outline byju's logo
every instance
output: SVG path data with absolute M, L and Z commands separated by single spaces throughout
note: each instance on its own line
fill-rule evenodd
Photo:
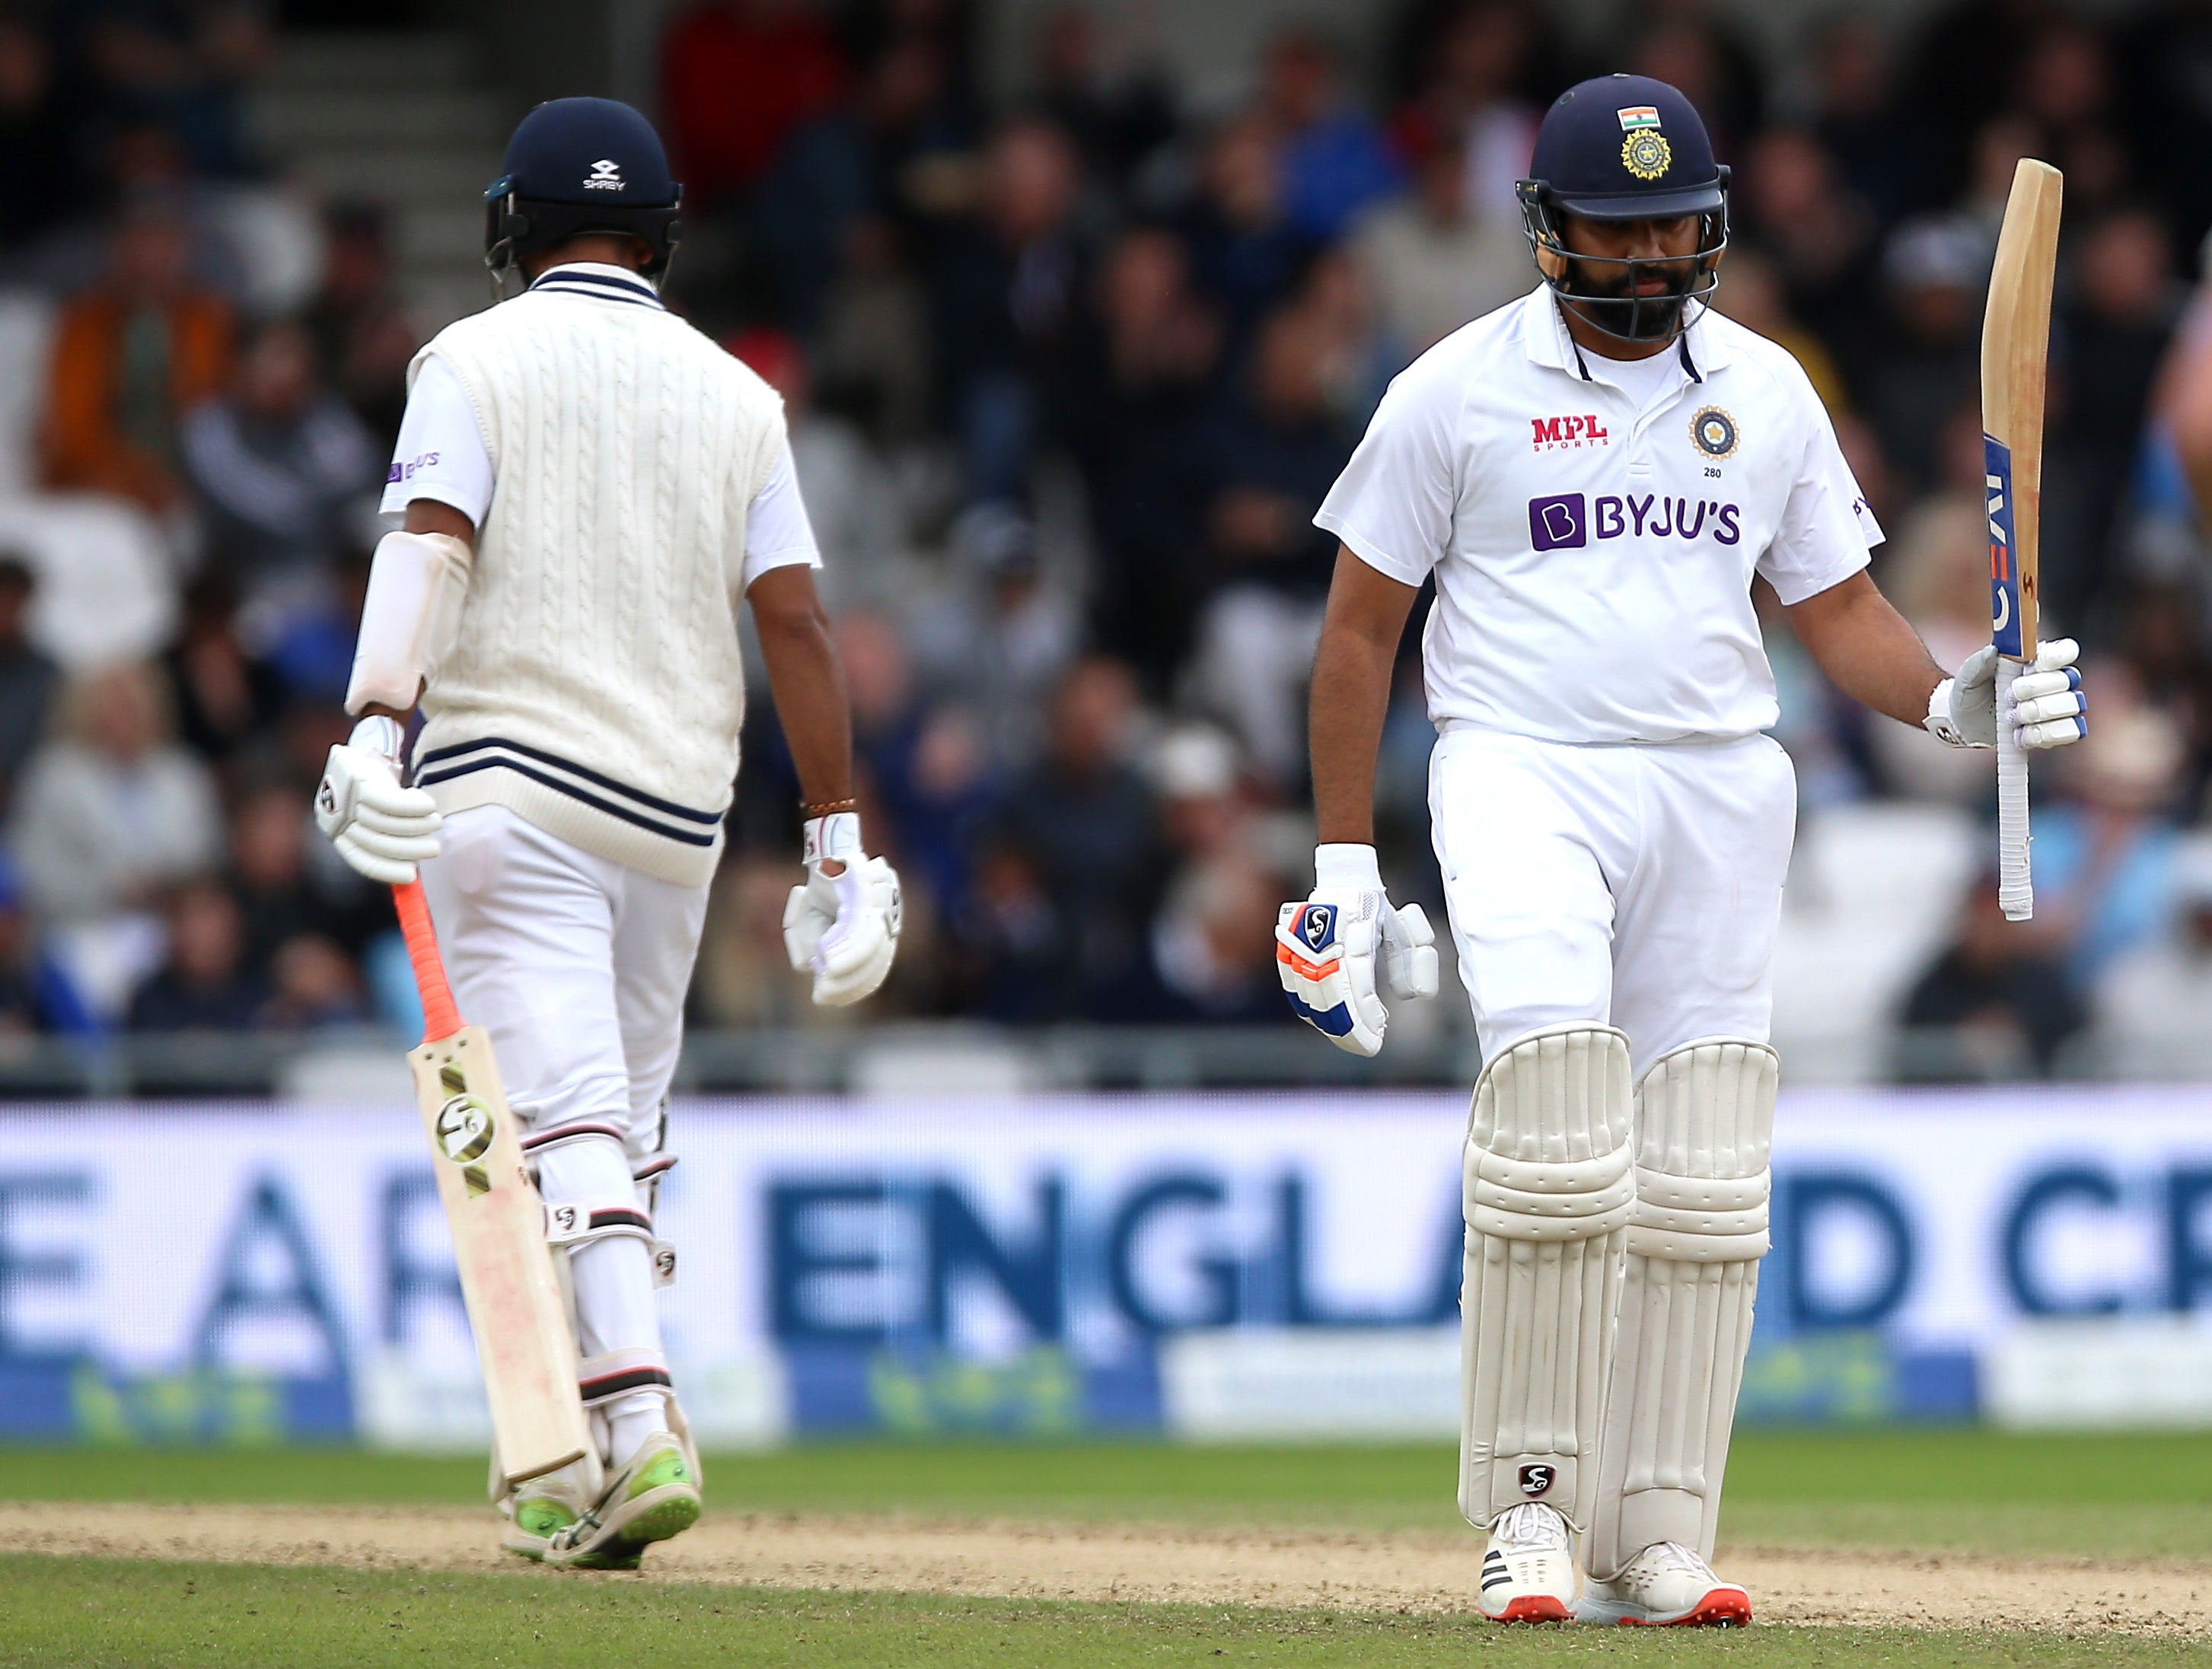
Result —
M 1565 548 L 1583 548 L 1589 543 L 1585 495 L 1574 494 L 1530 501 L 1529 522 L 1532 549 L 1538 552 Z
M 620 174 L 618 163 L 614 159 L 602 159 L 592 163 L 592 172 L 583 182 L 585 189 L 620 191 L 625 189 L 626 185 Z
M 1640 538 L 1672 537 L 1694 541 L 1706 536 L 1724 547 L 1741 543 L 1740 507 L 1715 501 L 1669 498 L 1656 495 L 1597 497 L 1593 502 L 1580 493 L 1530 500 L 1528 507 L 1531 547 L 1534 552 L 1582 547 L 1626 536 Z

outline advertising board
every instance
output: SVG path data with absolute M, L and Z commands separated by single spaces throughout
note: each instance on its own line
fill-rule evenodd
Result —
M 666 1339 L 695 1421 L 715 1444 L 858 1430 L 1449 1433 L 1459 1271 L 1458 1153 L 1465 1100 L 1451 1094 L 1311 1094 L 679 1102 L 659 1230 L 679 1248 L 678 1280 L 663 1296 Z M 357 1434 L 409 1447 L 473 1446 L 482 1426 L 472 1359 L 429 1167 L 411 1108 L 68 1104 L 0 1110 L 0 1436 L 159 1441 Z M 2047 1342 L 2007 1358 L 2005 1407 L 2034 1406 L 2037 1363 L 2064 1357 L 2049 1329 L 2154 1317 L 2170 1332 L 2212 1303 L 2212 1116 L 2187 1088 L 2018 1092 L 1818 1091 L 1784 1097 L 1776 1141 L 1775 1250 L 1765 1265 L 1745 1412 L 1754 1419 L 1963 1418 L 1983 1408 L 1984 1362 L 2026 1335 Z

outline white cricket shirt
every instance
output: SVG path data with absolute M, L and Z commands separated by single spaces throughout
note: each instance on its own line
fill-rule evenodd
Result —
M 1434 574 L 1437 594 L 1423 639 L 1431 719 L 1571 743 L 1656 743 L 1748 736 L 1777 722 L 1778 703 L 1748 588 L 1763 574 L 1786 604 L 1798 603 L 1856 574 L 1881 537 L 1807 378 L 1788 350 L 1709 311 L 1662 356 L 1673 383 L 1647 398 L 1620 387 L 1613 361 L 1575 349 L 1549 288 L 1542 287 L 1439 342 L 1394 380 L 1352 458 L 1314 519 L 1373 568 L 1412 586 Z M 1638 365 L 1620 379 L 1640 385 L 1655 373 Z

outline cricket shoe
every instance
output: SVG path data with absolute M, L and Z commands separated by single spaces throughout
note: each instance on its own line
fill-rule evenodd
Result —
M 556 1553 L 555 1539 L 577 1524 L 589 1509 L 590 1502 L 567 1468 L 559 1472 L 525 1484 L 505 1508 L 510 1520 L 501 1540 L 505 1550 L 535 1562 L 548 1562 Z M 635 1569 L 641 1562 L 642 1545 L 629 1552 L 626 1563 L 617 1563 L 613 1549 L 591 1569 Z
M 1613 1580 L 1591 1581 L 1574 1614 L 1577 1622 L 1639 1626 L 1741 1627 L 1752 1622 L 1751 1605 L 1744 1588 L 1721 1581 L 1705 1560 L 1683 1545 L 1669 1541 L 1647 1545 Z
M 1573 1617 L 1577 1582 L 1568 1521 L 1557 1509 L 1541 1503 L 1525 1503 L 1510 1508 L 1492 1523 L 1481 1573 L 1478 1605 L 1484 1617 L 1499 1622 L 1566 1622 Z
M 696 1523 L 702 1509 L 697 1468 L 686 1443 L 672 1433 L 661 1432 L 647 1438 L 606 1488 L 598 1502 L 545 1536 L 544 1552 L 534 1555 L 546 1563 L 585 1569 L 633 1569 L 638 1568 L 647 1545 L 678 1535 Z M 523 1507 L 518 1503 L 516 1528 L 520 1531 Z

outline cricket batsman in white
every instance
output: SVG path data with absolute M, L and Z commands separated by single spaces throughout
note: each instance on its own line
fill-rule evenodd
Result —
M 1541 284 L 1440 343 L 1396 379 L 1316 521 L 1342 541 L 1312 684 L 1310 737 L 1318 823 L 1316 891 L 1281 912 L 1278 967 L 1294 1010 L 1352 1053 L 1380 1048 L 1390 998 L 1433 994 L 1437 956 L 1419 907 L 1391 908 L 1371 842 L 1372 783 L 1395 652 L 1419 586 L 1436 581 L 1423 641 L 1427 707 L 1439 733 L 1429 777 L 1433 841 L 1483 1056 L 1464 1152 L 1462 1511 L 1488 1535 L 1478 1605 L 1492 1619 L 1729 1625 L 1750 1621 L 1750 1599 L 1711 1568 L 1723 1475 L 1767 1231 L 1769 1147 L 1778 1076 L 1768 979 L 1796 803 L 1751 594 L 1764 577 L 1826 677 L 1856 701 L 1956 745 L 1993 747 L 2002 723 L 2038 749 L 2075 741 L 2087 729 L 2072 642 L 2051 641 L 1999 713 L 1989 649 L 1948 677 L 1866 574 L 1877 529 L 1807 378 L 1788 352 L 1709 309 L 1728 237 L 1728 178 L 1691 103 L 1665 82 L 1619 75 L 1578 84 L 1548 110 L 1520 197 Z
M 820 557 L 796 484 L 780 399 L 757 375 L 664 307 L 655 287 L 677 242 L 678 191 L 653 129 L 627 105 L 577 97 L 540 105 L 516 129 L 488 203 L 487 258 L 498 292 L 516 269 L 523 293 L 446 328 L 418 355 L 382 509 L 404 523 L 376 549 L 346 705 L 362 723 L 331 756 L 318 798 L 319 822 L 356 870 L 385 883 L 421 878 L 460 1006 L 489 1031 L 545 1201 L 582 1207 L 590 1231 L 564 1246 L 581 1359 L 578 1376 L 608 1481 L 596 1499 L 568 1472 L 530 1482 L 504 1502 L 511 1551 L 553 1563 L 632 1569 L 647 1545 L 687 1529 L 700 1513 L 699 1470 L 662 1349 L 653 1288 L 674 1263 L 652 1225 L 658 1180 L 676 1161 L 665 1147 L 665 1098 L 679 1048 L 683 1011 L 736 773 L 744 690 L 736 610 L 748 601 L 801 784 L 805 875 L 785 915 L 786 947 L 820 1004 L 850 1004 L 878 988 L 893 961 L 901 917 L 896 876 L 861 848 L 843 681 L 811 574 Z M 404 786 L 404 724 L 419 704 L 423 720 Z

